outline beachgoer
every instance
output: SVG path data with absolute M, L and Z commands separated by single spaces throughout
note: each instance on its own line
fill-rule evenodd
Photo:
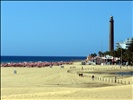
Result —
M 94 82 L 94 75 L 92 75 L 92 79 Z
M 17 72 L 18 71 L 14 70 L 14 74 L 17 74 Z
M 116 75 L 115 77 L 115 84 L 116 82 Z

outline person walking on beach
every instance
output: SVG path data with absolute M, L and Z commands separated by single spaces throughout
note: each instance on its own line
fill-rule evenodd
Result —
M 94 82 L 94 75 L 92 75 L 92 79 Z
M 117 77 L 115 75 L 115 82 L 116 84 L 116 79 Z
M 17 74 L 17 72 L 18 71 L 14 70 L 14 74 Z

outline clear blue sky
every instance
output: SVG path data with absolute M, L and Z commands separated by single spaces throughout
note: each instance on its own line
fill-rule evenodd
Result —
M 18 1 L 4 2 L 4 0 L 1 4 L 1 30 L 2 28 L 1 35 L 1 46 L 2 52 L 1 50 L 2 55 L 12 55 L 35 56 L 87 56 L 92 53 L 96 53 L 102 50 L 103 52 L 108 51 L 109 37 L 109 19 L 112 14 L 114 18 L 114 31 L 115 35 L 114 36 L 115 42 L 123 41 L 127 38 L 133 37 L 132 25 L 133 23 L 132 17 L 133 11 L 133 4 L 131 1 L 125 2 L 127 1 L 114 1 L 116 2 L 108 1 L 109 2 L 103 1 L 94 1 L 96 2 L 88 1 L 68 1 L 70 2 L 64 1 L 54 1 L 56 2 L 50 1 L 42 1 L 44 2 L 36 1 Z

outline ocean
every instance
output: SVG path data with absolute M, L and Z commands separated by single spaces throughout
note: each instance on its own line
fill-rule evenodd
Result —
M 87 58 L 85 57 L 78 57 L 64 56 L 1 56 L 1 62 L 5 63 L 10 62 L 31 62 L 29 61 L 33 62 L 37 62 L 40 61 L 45 62 L 43 61 L 52 62 L 67 61 L 73 61 L 84 60 Z

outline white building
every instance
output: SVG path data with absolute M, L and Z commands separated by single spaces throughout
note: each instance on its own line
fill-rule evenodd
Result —
M 126 41 L 116 43 L 116 48 L 119 48 L 128 49 L 129 46 L 133 40 L 133 38 L 129 38 L 125 40 Z

